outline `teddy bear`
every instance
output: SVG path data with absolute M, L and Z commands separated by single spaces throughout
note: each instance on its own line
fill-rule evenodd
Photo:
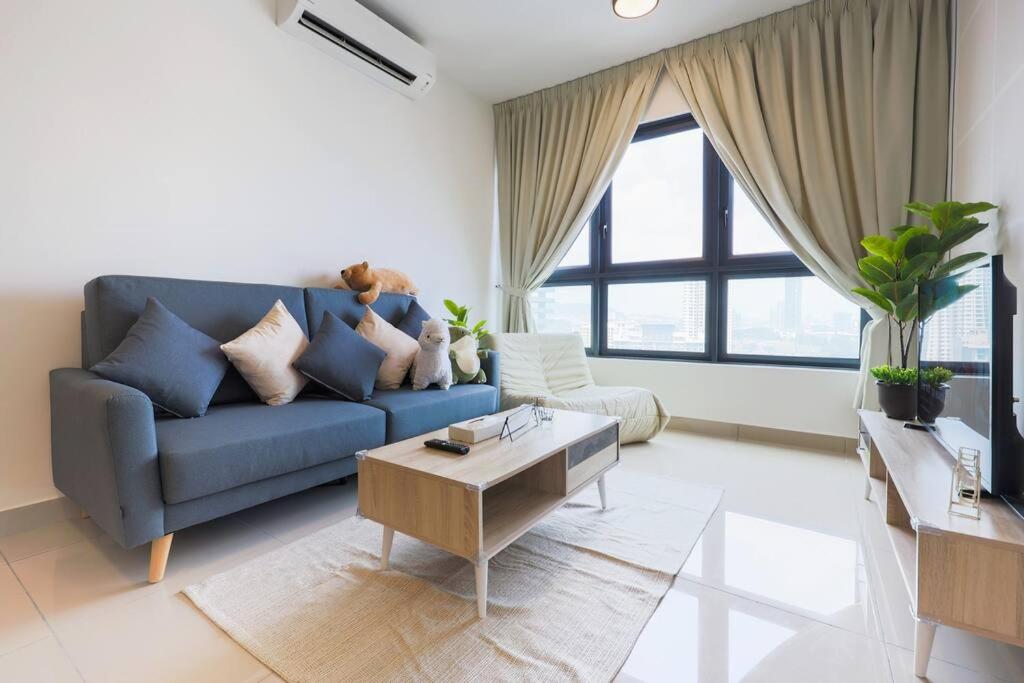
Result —
M 484 383 L 488 380 L 481 366 L 481 360 L 488 357 L 488 351 L 479 347 L 479 343 L 475 335 L 465 327 L 449 326 L 449 333 L 451 340 L 449 351 L 453 379 L 455 384 Z
M 358 299 L 360 303 L 369 305 L 377 300 L 381 292 L 397 293 L 415 296 L 419 290 L 407 275 L 397 270 L 382 268 L 371 268 L 366 260 L 350 266 L 341 271 L 342 284 L 335 287 L 339 289 L 347 289 L 359 291 Z
M 419 347 L 413 366 L 412 389 L 417 390 L 425 389 L 430 383 L 435 383 L 443 390 L 448 390 L 453 381 L 451 363 L 449 359 L 449 351 L 450 339 L 448 327 L 444 322 L 438 319 L 430 319 L 423 322 L 422 329 L 418 339 Z

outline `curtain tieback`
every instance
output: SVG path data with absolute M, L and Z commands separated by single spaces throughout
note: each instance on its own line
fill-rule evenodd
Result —
M 524 299 L 529 297 L 530 291 L 520 288 L 514 288 L 498 284 L 496 287 L 508 295 L 514 297 L 522 298 Z

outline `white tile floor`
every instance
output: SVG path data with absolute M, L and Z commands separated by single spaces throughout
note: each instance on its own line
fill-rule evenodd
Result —
M 912 674 L 912 624 L 907 597 L 873 503 L 863 501 L 860 463 L 852 457 L 668 431 L 652 443 L 624 448 L 623 465 L 637 471 L 720 485 L 726 490 L 722 504 L 674 585 L 642 634 L 619 677 L 622 683 L 665 681 L 680 683 L 918 681 Z M 177 591 L 189 584 L 354 513 L 354 485 L 316 488 L 176 535 L 165 582 L 152 586 L 146 583 L 148 549 L 122 550 L 87 520 L 69 521 L 0 539 L 0 681 L 273 681 L 280 680 L 208 621 Z M 929 672 L 934 683 L 1024 682 L 1024 650 L 940 627 Z

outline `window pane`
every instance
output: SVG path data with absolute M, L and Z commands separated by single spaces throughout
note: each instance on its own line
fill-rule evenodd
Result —
M 705 313 L 706 285 L 704 281 L 679 281 L 623 284 L 613 284 L 608 286 L 608 316 L 607 327 L 608 345 L 609 349 L 681 352 L 705 352 Z
M 539 288 L 531 295 L 530 304 L 539 333 L 568 333 L 579 334 L 583 339 L 585 347 L 591 347 L 591 285 L 575 286 L 547 286 Z
M 784 252 L 790 251 L 740 186 L 733 183 L 732 230 L 732 254 L 739 255 Z
M 558 267 L 587 266 L 590 264 L 590 226 L 589 221 L 574 241 L 569 250 L 563 258 Z
M 612 184 L 612 261 L 617 263 L 701 257 L 703 252 L 703 135 L 699 128 L 631 144 L 614 176 Z
M 813 276 L 730 279 L 728 283 L 728 315 L 727 350 L 729 354 L 842 358 L 855 359 L 859 357 L 860 337 L 860 309 Z
M 992 276 L 988 267 L 980 267 L 963 274 L 957 281 L 961 284 L 979 287 L 952 305 L 937 312 L 926 323 L 922 340 L 921 355 L 924 361 L 953 363 L 964 362 L 978 362 L 987 363 L 991 361 L 991 310 L 989 304 L 992 299 Z

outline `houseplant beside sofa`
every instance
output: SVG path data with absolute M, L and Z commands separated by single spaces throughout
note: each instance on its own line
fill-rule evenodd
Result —
M 292 403 L 274 407 L 261 403 L 234 368 L 229 368 L 204 417 L 189 419 L 155 415 L 153 404 L 145 393 L 78 368 L 56 369 L 50 373 L 52 462 L 55 486 L 82 507 L 102 529 L 127 549 L 152 541 L 150 581 L 161 580 L 173 532 L 355 473 L 354 453 L 445 427 L 451 423 L 494 412 L 498 405 L 498 353 L 486 359 L 488 383 L 414 391 L 408 385 L 392 391 L 377 391 L 363 404 L 317 394 L 311 385 Z M 221 342 L 230 341 L 258 323 L 276 301 L 280 299 L 308 337 L 314 336 L 326 310 L 354 328 L 366 310 L 352 291 L 128 276 L 102 276 L 85 285 L 85 309 L 82 315 L 82 367 L 89 368 L 113 352 L 142 312 L 149 296 L 157 299 L 189 325 Z M 399 324 L 413 298 L 405 295 L 383 294 L 371 308 L 391 324 Z

